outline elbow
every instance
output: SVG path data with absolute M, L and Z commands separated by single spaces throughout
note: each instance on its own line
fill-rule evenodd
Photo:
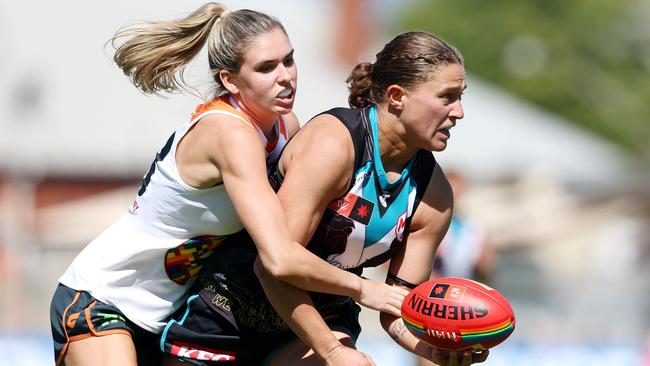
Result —
M 301 245 L 294 241 L 290 245 L 282 247 L 277 245 L 274 250 L 259 250 L 258 257 L 255 265 L 260 267 L 254 270 L 264 270 L 266 274 L 284 282 L 290 282 L 298 277 L 302 278 L 306 277 L 310 277 L 313 269 L 309 265 L 310 261 L 309 252 Z
M 254 272 L 257 278 L 262 282 L 265 282 L 263 281 L 266 277 L 267 279 L 268 274 L 264 268 L 259 256 L 258 256 L 255 261 L 253 267 Z
M 254 271 L 258 278 L 262 276 L 272 277 L 276 279 L 283 280 L 291 276 L 292 275 L 291 266 L 290 262 L 286 256 L 276 256 L 272 258 L 263 258 L 262 256 L 258 256 L 254 264 Z

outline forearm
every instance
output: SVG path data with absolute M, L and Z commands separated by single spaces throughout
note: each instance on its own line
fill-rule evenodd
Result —
M 260 281 L 268 299 L 280 316 L 284 319 L 287 324 L 302 341 L 314 350 L 317 356 L 323 359 L 334 349 L 342 345 L 334 335 L 324 321 L 322 317 L 315 308 L 308 293 L 284 282 L 276 279 L 263 269 L 258 260 L 255 267 L 255 272 Z
M 381 321 L 383 327 L 395 342 L 399 344 L 403 348 L 410 352 L 431 361 L 433 353 L 436 349 L 417 339 L 407 328 L 404 322 L 401 318 L 384 313 L 380 313 Z
M 294 241 L 292 247 L 287 250 L 280 251 L 273 254 L 276 258 L 273 259 L 274 266 L 267 266 L 267 262 L 260 252 L 260 258 L 265 269 L 268 273 L 277 279 L 304 290 L 316 292 L 320 292 L 352 297 L 353 299 L 358 300 L 361 294 L 363 279 L 352 273 L 331 265 Z

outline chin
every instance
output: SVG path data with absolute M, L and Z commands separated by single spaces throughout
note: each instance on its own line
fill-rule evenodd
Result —
M 447 146 L 447 143 L 445 142 L 434 142 L 434 143 L 431 147 L 430 151 L 436 152 L 440 152 L 445 150 Z
M 292 107 L 288 108 L 279 108 L 279 109 L 278 113 L 282 115 L 290 113 L 292 111 Z
M 289 106 L 274 106 L 276 107 L 272 109 L 275 113 L 283 115 L 291 112 L 293 108 L 293 104 Z

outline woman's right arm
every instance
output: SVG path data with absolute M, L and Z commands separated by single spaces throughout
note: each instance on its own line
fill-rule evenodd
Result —
M 326 292 L 351 297 L 372 308 L 398 315 L 403 294 L 380 282 L 365 280 L 355 275 L 332 266 L 307 250 L 293 239 L 289 232 L 283 209 L 277 196 L 268 183 L 265 155 L 255 130 L 235 118 L 220 116 L 211 120 L 209 116 L 195 127 L 201 130 L 193 142 L 199 144 L 198 149 L 205 149 L 208 159 L 218 168 L 225 187 L 239 217 L 256 244 L 261 264 L 270 275 L 294 286 L 310 291 Z M 310 202 L 318 196 L 316 192 L 305 186 L 306 190 L 296 190 L 296 196 Z M 310 217 L 308 236 L 303 235 L 299 237 L 308 239 L 320 219 L 321 211 L 317 217 Z M 322 174 L 307 177 L 307 181 L 319 181 Z M 319 198 L 319 204 L 324 206 L 323 200 Z

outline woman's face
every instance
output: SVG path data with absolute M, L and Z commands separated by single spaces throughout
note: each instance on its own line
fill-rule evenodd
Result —
M 296 92 L 297 76 L 297 68 L 294 62 L 292 45 L 284 32 L 277 28 L 268 32 L 258 35 L 248 46 L 243 58 L 243 63 L 239 71 L 235 76 L 235 83 L 238 89 L 237 95 L 247 110 L 258 122 L 275 121 L 277 115 L 289 113 L 292 109 Z
M 456 120 L 464 118 L 464 113 L 461 104 L 461 96 L 466 86 L 465 77 L 465 71 L 462 65 L 456 64 L 443 64 L 436 68 L 434 78 L 407 90 L 403 98 L 403 108 L 399 117 L 407 132 L 408 143 L 420 148 L 432 151 L 441 151 L 445 149 L 450 135 L 450 129 L 456 125 Z

